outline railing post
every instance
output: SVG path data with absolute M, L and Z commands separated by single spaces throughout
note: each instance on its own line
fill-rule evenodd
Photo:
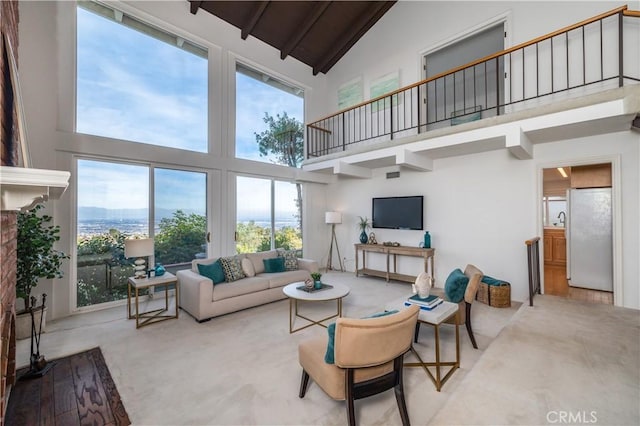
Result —
M 499 57 L 496 57 L 496 111 L 497 109 L 496 115 L 500 116 L 500 76 L 501 72 L 499 66 Z
M 393 95 L 391 95 L 390 97 L 389 95 L 390 105 L 390 139 L 393 140 Z
M 618 14 L 618 35 L 619 43 L 618 41 L 619 53 L 618 51 L 619 57 L 619 64 L 618 62 L 619 70 L 619 87 L 622 87 L 624 83 L 623 59 L 623 19 L 624 15 L 622 10 Z
M 306 160 L 310 158 L 310 129 L 308 125 L 306 128 L 307 140 Z
M 345 112 L 341 113 L 342 119 L 342 132 L 341 130 L 342 138 L 342 148 L 344 152 L 346 149 L 346 142 L 345 123 Z

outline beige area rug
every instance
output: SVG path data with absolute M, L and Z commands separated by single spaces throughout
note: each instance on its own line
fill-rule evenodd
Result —
M 523 306 L 458 387 L 454 398 L 449 399 L 435 417 L 430 420 L 432 424 L 453 425 L 526 425 L 561 424 L 640 425 L 640 311 L 599 304 L 569 300 L 565 298 L 541 295 L 534 298 L 534 307 Z
M 288 332 L 288 300 L 277 302 L 227 315 L 199 324 L 182 311 L 178 320 L 167 321 L 136 330 L 134 322 L 125 319 L 125 307 L 79 315 L 51 322 L 42 337 L 41 352 L 53 358 L 96 346 L 100 346 L 133 425 L 202 425 L 206 424 L 237 425 L 341 425 L 347 422 L 345 403 L 332 400 L 312 382 L 304 399 L 298 398 L 301 370 L 297 360 L 297 346 L 301 340 L 327 332 L 324 328 L 314 326 L 294 334 Z M 472 310 L 474 330 L 480 350 L 473 350 L 465 328 L 461 327 L 461 365 L 439 393 L 421 368 L 405 369 L 405 389 L 410 420 L 414 425 L 427 424 L 460 385 L 484 352 L 517 310 L 517 304 L 505 310 L 475 303 Z M 351 293 L 344 299 L 343 316 L 360 317 L 383 310 L 387 302 L 410 294 L 410 284 L 389 282 L 376 278 L 357 278 L 351 273 L 330 272 L 324 275 L 322 280 L 328 283 L 343 283 L 351 288 Z M 393 391 L 356 402 L 356 415 L 360 425 L 393 425 L 401 423 Z M 423 325 L 417 349 L 424 359 L 434 359 L 433 329 Z M 443 326 L 441 334 L 443 359 L 455 359 L 454 326 Z M 306 314 L 318 319 L 335 309 L 335 303 L 304 305 Z M 20 341 L 18 347 L 18 364 L 28 362 L 28 342 Z

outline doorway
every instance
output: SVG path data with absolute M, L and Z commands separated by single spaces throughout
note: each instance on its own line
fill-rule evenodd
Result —
M 544 278 L 544 293 L 595 303 L 613 304 L 613 263 L 611 197 L 612 182 L 611 163 L 602 163 L 580 166 L 568 166 L 543 169 L 543 216 Z

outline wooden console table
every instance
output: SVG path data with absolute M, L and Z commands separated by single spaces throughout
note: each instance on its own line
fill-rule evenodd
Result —
M 397 272 L 397 256 L 420 257 L 424 259 L 424 271 L 435 277 L 434 270 L 434 260 L 435 248 L 430 248 L 426 249 L 424 248 L 404 246 L 387 246 L 380 244 L 355 244 L 356 277 L 360 274 L 369 275 L 385 278 L 388 283 L 390 279 L 414 283 L 416 275 L 401 274 Z M 366 268 L 366 252 L 373 253 L 381 253 L 386 255 L 386 271 L 372 269 Z M 362 268 L 359 268 L 359 253 L 362 252 Z M 393 270 L 390 269 L 390 260 L 391 254 L 393 257 Z

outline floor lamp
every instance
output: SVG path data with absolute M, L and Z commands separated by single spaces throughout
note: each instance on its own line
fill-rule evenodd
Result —
M 331 224 L 332 229 L 332 233 L 330 246 L 328 256 L 326 268 L 327 271 L 332 270 L 332 257 L 334 242 L 336 247 L 337 252 L 341 271 L 344 272 L 344 268 L 337 241 L 335 231 L 335 225 L 341 223 L 341 213 L 337 212 L 330 211 L 325 213 L 325 224 Z

